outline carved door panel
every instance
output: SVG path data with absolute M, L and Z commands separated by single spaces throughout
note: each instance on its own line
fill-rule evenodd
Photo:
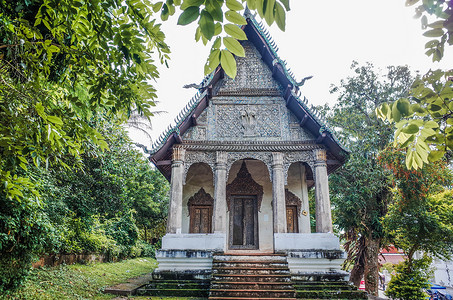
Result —
M 191 206 L 190 219 L 190 224 L 189 233 L 211 233 L 212 213 L 212 206 Z
M 258 249 L 258 237 L 257 204 L 256 197 L 239 196 L 233 198 L 232 205 L 230 212 L 230 236 L 229 240 L 230 249 Z
M 286 206 L 287 229 L 287 232 L 290 233 L 298 233 L 298 221 L 297 210 L 297 206 L 294 206 L 290 205 L 292 206 Z

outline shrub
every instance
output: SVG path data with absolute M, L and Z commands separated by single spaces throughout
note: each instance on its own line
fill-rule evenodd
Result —
M 391 278 L 386 291 L 386 295 L 394 299 L 407 300 L 422 300 L 426 299 L 426 295 L 423 289 L 429 288 L 429 278 L 431 277 L 432 271 L 430 268 L 431 258 L 424 256 L 422 259 L 410 261 L 406 260 L 394 266 L 396 274 Z

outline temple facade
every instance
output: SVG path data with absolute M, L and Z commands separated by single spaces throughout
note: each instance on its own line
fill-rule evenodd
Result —
M 269 254 L 282 253 L 286 255 L 290 271 L 294 274 L 324 273 L 348 276 L 339 269 L 345 255 L 340 249 L 339 240 L 332 232 L 331 206 L 329 195 L 328 175 L 344 163 L 347 151 L 319 115 L 309 107 L 306 99 L 300 96 L 302 87 L 296 81 L 286 67 L 286 63 L 278 57 L 275 45 L 263 28 L 251 15 L 246 14 L 248 24 L 242 27 L 249 40 L 241 42 L 245 50 L 245 58 L 237 57 L 237 76 L 234 80 L 226 76 L 220 66 L 211 74 L 204 79 L 198 92 L 178 117 L 175 126 L 169 128 L 156 143 L 150 153 L 150 159 L 171 184 L 167 231 L 162 241 L 162 249 L 157 253 L 158 272 L 208 272 L 212 267 L 212 257 L 215 253 L 238 254 Z M 309 189 L 314 189 L 316 230 L 311 230 Z

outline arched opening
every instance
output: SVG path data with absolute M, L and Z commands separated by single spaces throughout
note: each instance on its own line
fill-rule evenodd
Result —
M 261 249 L 261 245 L 266 249 L 266 242 L 269 238 L 262 235 L 269 231 L 270 241 L 272 241 L 272 221 L 269 217 L 272 213 L 270 204 L 272 193 L 268 191 L 271 186 L 266 165 L 261 161 L 253 159 L 242 159 L 235 162 L 230 169 L 228 183 L 226 189 L 226 197 L 229 214 L 229 235 L 228 240 L 229 249 L 236 250 L 244 250 Z M 270 243 L 269 248 L 273 247 Z M 261 213 L 265 211 L 266 215 Z M 263 243 L 260 242 L 263 238 Z
M 186 183 L 183 188 L 183 209 L 182 232 L 185 233 L 212 233 L 214 199 L 213 198 L 214 193 L 213 180 L 213 172 L 208 164 L 204 163 L 195 163 L 190 166 L 186 178 Z
M 313 219 L 311 216 L 309 190 L 314 184 L 312 172 L 310 168 L 306 163 L 300 162 L 296 162 L 291 164 L 288 170 L 287 180 L 287 184 L 285 188 L 285 196 L 287 224 L 287 233 L 310 233 Z

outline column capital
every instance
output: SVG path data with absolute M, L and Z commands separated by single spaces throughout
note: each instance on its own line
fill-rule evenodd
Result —
M 216 165 L 220 166 L 221 165 L 226 165 L 227 161 L 228 153 L 224 151 L 216 151 Z
M 172 160 L 172 162 L 184 162 L 185 158 L 185 154 L 186 150 L 184 148 L 180 147 L 173 147 Z
M 275 168 L 283 168 L 283 153 L 279 152 L 272 152 L 272 167 Z
M 327 159 L 326 150 L 324 149 L 317 149 L 313 150 L 315 161 L 324 161 L 324 163 Z

